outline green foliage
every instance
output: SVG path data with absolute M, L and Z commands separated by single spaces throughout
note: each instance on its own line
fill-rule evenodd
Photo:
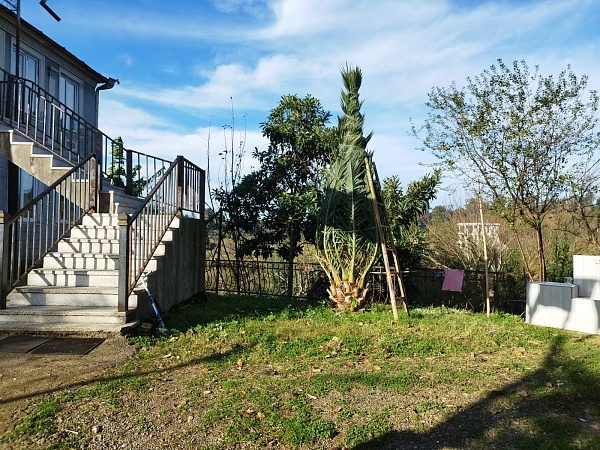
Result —
M 320 171 L 329 162 L 335 143 L 334 129 L 327 127 L 330 115 L 315 98 L 309 95 L 303 99 L 291 94 L 282 97 L 279 104 L 271 112 L 268 119 L 261 126 L 264 135 L 271 142 L 265 150 L 255 149 L 253 155 L 260 163 L 259 169 L 245 176 L 231 192 L 217 191 L 216 197 L 229 218 L 228 228 L 236 227 L 244 232 L 244 240 L 239 247 L 240 256 L 253 254 L 257 256 L 270 257 L 274 253 L 287 260 L 294 257 L 302 251 L 302 239 L 314 240 L 317 193 L 320 183 Z
M 122 138 L 118 137 L 112 141 L 111 148 L 111 162 L 108 171 L 107 177 L 111 184 L 118 187 L 125 188 L 127 175 L 126 170 L 126 160 L 125 151 Z M 132 169 L 132 194 L 135 196 L 140 196 L 147 183 L 145 179 L 138 177 L 141 169 L 141 165 L 135 165 Z
M 581 157 L 594 151 L 600 141 L 596 132 L 599 101 L 595 91 L 591 91 L 588 102 L 582 99 L 587 86 L 587 76 L 578 78 L 569 68 L 555 77 L 544 77 L 538 74 L 538 67 L 532 74 L 525 62 L 514 62 L 511 68 L 499 60 L 497 66 L 493 65 L 476 77 L 467 79 L 467 87 L 459 90 L 454 83 L 448 88 L 432 88 L 427 105 L 431 110 L 422 129 L 425 133 L 423 143 L 439 160 L 438 166 L 454 172 L 475 188 L 481 183 L 501 213 L 511 222 L 522 221 L 536 233 L 540 280 L 545 279 L 546 271 L 542 225 L 548 213 L 565 194 L 567 187 L 576 180 L 577 175 L 573 169 L 574 163 Z M 413 128 L 414 135 L 418 136 L 419 130 Z
M 282 420 L 283 434 L 283 438 L 288 444 L 295 445 L 309 444 L 321 439 L 323 440 L 332 438 L 336 429 L 333 424 L 325 420 L 313 418 L 310 412 L 312 408 L 308 407 L 305 403 L 296 401 L 294 407 L 297 412 L 293 418 Z
M 440 170 L 436 170 L 431 174 L 424 175 L 420 180 L 410 182 L 404 195 L 398 176 L 386 178 L 383 183 L 383 196 L 390 219 L 390 227 L 393 234 L 400 263 L 402 267 L 413 267 L 419 265 L 421 257 L 427 248 L 426 230 L 419 222 L 420 218 L 428 212 L 430 203 L 436 196 L 441 174 Z
M 359 68 L 347 67 L 341 72 L 345 89 L 342 93 L 342 108 L 344 115 L 338 120 L 339 147 L 334 160 L 326 176 L 324 197 L 321 205 L 316 247 L 319 260 L 330 281 L 330 297 L 334 305 L 341 310 L 355 310 L 366 300 L 368 274 L 378 255 L 378 237 L 372 200 L 368 182 L 367 164 L 372 164 L 370 157 L 365 148 L 372 134 L 364 137 L 363 130 L 364 117 L 360 112 L 362 103 L 359 99 L 359 91 L 362 81 L 362 74 Z
M 368 274 L 378 254 L 378 238 L 372 200 L 368 185 L 365 159 L 369 157 L 359 148 L 352 148 L 336 159 L 327 174 L 324 200 L 321 207 L 320 232 L 317 236 L 317 245 L 321 264 L 330 278 L 337 284 L 346 281 L 364 287 L 368 280 Z
M 389 420 L 383 415 L 377 415 L 358 427 L 352 429 L 348 434 L 346 443 L 351 448 L 363 444 L 367 444 L 374 439 L 383 436 L 392 430 Z
M 549 281 L 564 282 L 565 277 L 573 277 L 573 259 L 569 241 L 565 239 L 559 239 L 556 235 L 551 243 L 550 250 L 550 259 L 547 271 Z
M 54 431 L 55 427 L 52 422 L 60 407 L 60 404 L 59 400 L 51 400 L 49 401 L 44 401 L 37 405 L 29 415 L 18 425 L 8 435 L 2 436 L 2 440 L 6 440 L 28 434 L 50 434 Z

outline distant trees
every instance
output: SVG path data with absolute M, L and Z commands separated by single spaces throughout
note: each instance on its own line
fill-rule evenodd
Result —
M 390 226 L 396 245 L 400 265 L 404 268 L 420 265 L 422 255 L 426 252 L 427 242 L 425 227 L 419 221 L 421 217 L 429 211 L 430 203 L 435 199 L 441 179 L 441 173 L 438 169 L 431 174 L 427 174 L 420 179 L 409 183 L 404 193 L 398 176 L 394 176 L 384 179 L 382 192 L 390 220 Z
M 546 263 L 543 234 L 543 226 L 546 216 L 567 193 L 567 186 L 581 186 L 581 181 L 574 169 L 576 162 L 586 155 L 591 155 L 600 142 L 597 129 L 598 94 L 591 90 L 588 99 L 584 99 L 587 83 L 587 76 L 578 77 L 568 68 L 556 77 L 539 75 L 537 66 L 532 73 L 525 62 L 514 62 L 511 68 L 500 61 L 474 78 L 468 78 L 466 88 L 458 89 L 454 83 L 448 88 L 433 87 L 427 103 L 430 111 L 423 128 L 413 128 L 413 134 L 418 137 L 424 132 L 423 147 L 432 151 L 439 160 L 437 166 L 460 176 L 473 186 L 480 184 L 489 195 L 494 206 L 511 223 L 521 220 L 535 233 L 537 245 L 538 278 L 543 281 L 546 277 Z

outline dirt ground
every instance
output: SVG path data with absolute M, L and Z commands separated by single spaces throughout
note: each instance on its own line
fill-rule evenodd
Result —
M 24 353 L 10 353 L 0 352 L 0 436 L 13 429 L 28 412 L 28 406 L 44 395 L 57 391 L 73 387 L 83 386 L 109 376 L 115 368 L 125 363 L 135 353 L 135 347 L 130 345 L 126 339 L 119 335 L 96 335 L 92 337 L 102 337 L 107 338 L 104 342 L 87 354 L 80 356 L 47 354 L 43 355 Z

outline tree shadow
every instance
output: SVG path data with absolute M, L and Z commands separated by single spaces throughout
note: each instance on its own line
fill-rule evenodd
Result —
M 214 353 L 200 358 L 195 358 L 188 361 L 166 367 L 161 367 L 150 370 L 138 370 L 110 375 L 104 376 L 98 376 L 68 384 L 64 384 L 48 389 L 42 389 L 22 395 L 6 396 L 0 399 L 0 405 L 8 404 L 20 400 L 29 399 L 59 392 L 66 392 L 72 389 L 80 388 L 97 383 L 105 383 L 115 381 L 125 381 L 129 379 L 141 377 L 156 374 L 160 374 L 164 376 L 181 369 L 207 363 L 216 362 L 229 358 L 233 358 L 242 353 L 248 350 L 248 346 L 236 345 L 227 351 Z
M 393 431 L 357 446 L 353 449 L 427 449 L 470 448 L 545 449 L 600 448 L 600 381 L 597 373 L 592 373 L 583 362 L 569 357 L 564 350 L 567 337 L 559 334 L 554 340 L 541 368 L 498 390 L 493 390 L 483 399 L 459 411 L 437 425 L 423 432 L 407 431 Z M 582 336 L 581 341 L 590 337 Z

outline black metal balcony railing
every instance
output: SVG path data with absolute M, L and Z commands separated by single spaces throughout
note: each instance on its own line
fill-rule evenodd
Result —
M 37 85 L 30 81 L 18 78 L 4 70 L 0 69 L 0 117 L 2 122 L 36 142 L 48 150 L 58 158 L 75 165 L 93 153 L 100 155 L 104 154 L 110 139 L 64 104 Z
M 125 189 L 126 193 L 143 198 L 147 195 L 157 180 L 169 165 L 171 161 L 127 149 L 121 149 L 120 153 L 115 151 L 116 146 L 120 145 L 42 88 L 28 80 L 20 79 L 0 68 L 0 121 L 19 133 L 33 140 L 57 158 L 74 166 L 94 152 L 98 157 L 99 169 L 103 176 L 98 182 L 106 182 Z M 103 189 L 100 184 L 97 189 Z

